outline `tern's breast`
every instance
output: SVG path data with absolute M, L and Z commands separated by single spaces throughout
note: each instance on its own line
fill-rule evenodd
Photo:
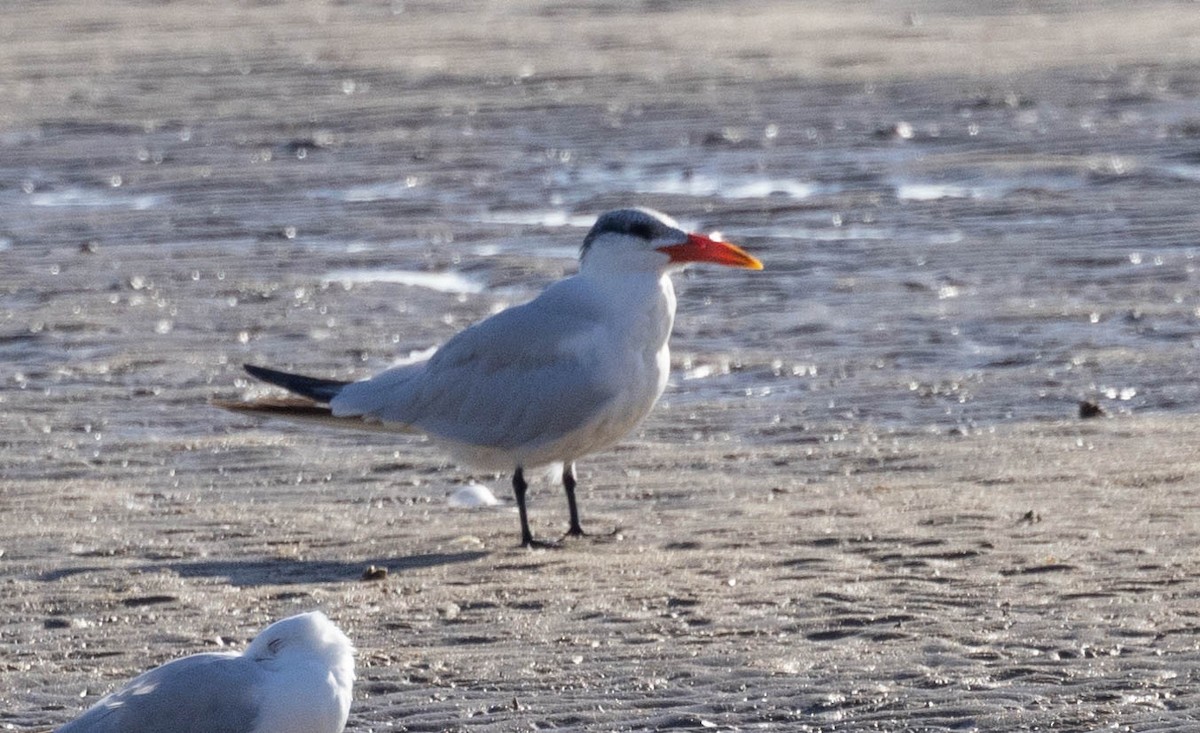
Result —
M 502 403 L 496 394 L 497 414 L 513 415 L 513 428 L 492 424 L 492 428 L 504 433 L 504 440 L 466 440 L 457 435 L 439 435 L 439 441 L 461 462 L 485 469 L 501 470 L 570 461 L 608 447 L 622 439 L 649 413 L 666 385 L 669 362 L 668 340 L 674 316 L 674 293 L 667 277 L 650 276 L 610 281 L 572 280 L 570 289 L 562 288 L 552 306 L 574 313 L 571 333 L 560 333 L 551 351 L 536 356 L 550 366 L 541 374 L 542 382 L 528 382 L 529 395 L 513 393 L 505 398 L 518 397 L 529 402 Z
M 601 369 L 613 385 L 612 398 L 592 419 L 577 429 L 539 446 L 528 465 L 569 461 L 615 444 L 631 432 L 649 413 L 664 390 L 668 378 L 670 358 L 668 342 L 674 316 L 675 299 L 670 280 L 663 276 L 651 291 L 638 297 L 632 295 L 622 302 L 626 318 L 615 318 L 608 324 L 608 332 L 603 340 L 608 346 L 603 353 L 596 354 L 596 368 Z

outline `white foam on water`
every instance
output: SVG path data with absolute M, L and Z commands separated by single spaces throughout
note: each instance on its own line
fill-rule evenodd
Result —
M 463 294 L 472 294 L 482 292 L 484 288 L 483 284 L 454 271 L 438 272 L 426 272 L 399 270 L 348 269 L 328 273 L 322 279 L 323 283 L 359 284 L 368 283 L 377 283 L 398 284 L 415 287 L 419 287 L 446 293 Z
M 410 195 L 412 190 L 421 184 L 414 177 L 402 180 L 352 186 L 341 189 L 322 189 L 310 192 L 309 196 L 313 198 L 331 199 L 348 203 L 362 203 L 402 199 Z
M 692 174 L 687 176 L 671 176 L 640 180 L 634 184 L 635 192 L 665 195 L 680 195 L 698 197 L 709 197 L 714 196 L 727 199 L 755 199 L 780 196 L 792 199 L 806 199 L 818 192 L 818 186 L 792 179 L 753 178 L 728 180 L 707 174 Z
M 391 367 L 403 366 L 424 361 L 432 357 L 439 347 L 435 345 L 424 349 L 410 351 L 406 356 L 398 358 L 392 362 Z
M 1181 164 L 1172 164 L 1160 167 L 1159 171 L 1167 177 L 1190 181 L 1200 182 L 1200 166 Z
M 22 198 L 30 205 L 38 207 L 122 208 L 140 211 L 150 209 L 162 203 L 162 197 L 151 195 L 132 195 L 121 193 L 114 193 L 109 190 L 96 190 L 77 187 L 70 187 L 59 190 L 34 192 Z
M 893 230 L 862 225 L 848 225 L 838 226 L 830 225 L 826 227 L 789 226 L 739 226 L 736 233 L 741 238 L 749 237 L 819 241 L 874 240 L 887 240 L 896 236 Z
M 932 201 L 946 199 L 976 199 L 984 197 L 984 193 L 981 189 L 951 184 L 915 183 L 903 183 L 896 186 L 896 197 L 901 200 L 914 201 Z
M 591 215 L 575 215 L 564 209 L 545 209 L 528 211 L 493 211 L 485 214 L 479 219 L 486 223 L 493 223 L 523 226 L 539 226 L 549 228 L 555 228 L 568 226 L 583 228 L 589 227 L 594 223 L 595 217 Z

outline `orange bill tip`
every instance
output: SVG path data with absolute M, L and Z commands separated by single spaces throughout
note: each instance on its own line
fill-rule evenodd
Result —
M 760 261 L 736 245 L 714 239 L 704 235 L 693 233 L 688 235 L 688 240 L 682 244 L 660 247 L 658 250 L 668 255 L 673 263 L 707 262 L 725 266 L 756 270 L 762 270 L 763 266 Z

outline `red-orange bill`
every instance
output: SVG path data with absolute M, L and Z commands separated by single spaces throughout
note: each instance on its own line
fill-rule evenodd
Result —
M 688 241 L 682 244 L 660 247 L 658 250 L 668 254 L 672 263 L 706 262 L 727 266 L 758 270 L 764 269 L 762 263 L 739 247 L 733 244 L 715 240 L 700 234 L 693 233 L 688 235 Z

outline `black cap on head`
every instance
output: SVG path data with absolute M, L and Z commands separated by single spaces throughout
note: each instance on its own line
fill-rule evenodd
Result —
M 604 212 L 598 219 L 584 239 L 581 251 L 581 256 L 587 252 L 596 238 L 604 234 L 613 233 L 628 235 L 649 241 L 680 231 L 674 221 L 662 213 L 647 208 L 627 208 Z

